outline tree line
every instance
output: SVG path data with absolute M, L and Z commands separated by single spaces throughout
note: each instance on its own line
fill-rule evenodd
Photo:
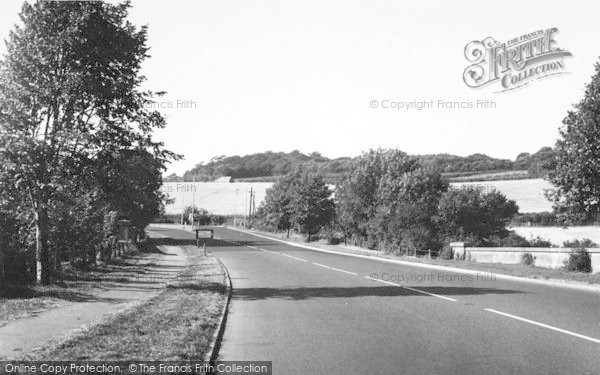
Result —
M 153 131 L 166 125 L 160 112 L 148 110 L 148 104 L 159 94 L 139 89 L 145 78 L 140 73 L 141 64 L 147 56 L 147 28 L 135 28 L 127 19 L 129 3 L 114 5 L 100 2 L 40 2 L 24 3 L 20 14 L 21 24 L 12 30 L 6 42 L 7 52 L 0 64 L 0 194 L 0 264 L 21 279 L 35 278 L 39 283 L 48 283 L 62 260 L 95 262 L 97 253 L 113 247 L 118 219 L 128 219 L 143 234 L 143 229 L 161 208 L 163 197 L 159 190 L 162 183 L 161 174 L 167 162 L 178 157 L 152 138 Z
M 274 230 L 296 231 L 309 237 L 320 232 L 332 243 L 345 241 L 372 249 L 377 249 L 395 253 L 411 253 L 430 250 L 436 255 L 448 242 L 456 240 L 467 241 L 475 245 L 487 245 L 498 242 L 509 236 L 505 226 L 518 211 L 517 205 L 497 191 L 487 191 L 477 187 L 451 188 L 438 172 L 422 165 L 419 159 L 398 150 L 371 150 L 354 159 L 350 171 L 335 190 L 325 183 L 323 177 L 308 171 L 295 171 L 282 178 L 267 191 L 266 197 L 257 214 L 259 227 Z
M 173 174 L 167 177 L 165 181 L 212 181 L 223 176 L 230 176 L 236 179 L 254 179 L 261 178 L 268 181 L 272 181 L 294 169 L 300 169 L 321 175 L 330 183 L 339 183 L 345 174 L 351 170 L 354 158 L 346 157 L 331 159 L 327 158 L 316 152 L 307 155 L 296 150 L 289 153 L 279 152 L 270 152 L 259 153 L 243 156 L 225 156 L 215 157 L 205 164 L 199 164 L 181 176 Z M 415 155 L 421 164 L 442 174 L 455 175 L 480 172 L 522 170 L 528 170 L 528 177 L 545 177 L 553 168 L 554 149 L 550 147 L 544 147 L 534 154 L 521 153 L 514 161 L 494 158 L 483 154 L 475 154 L 464 157 L 447 154 Z

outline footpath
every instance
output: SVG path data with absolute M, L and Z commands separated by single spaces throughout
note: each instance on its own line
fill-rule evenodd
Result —
M 160 252 L 146 253 L 138 253 L 129 257 L 135 264 L 135 270 L 128 275 L 121 275 L 115 281 L 101 282 L 101 287 L 93 289 L 85 297 L 69 303 L 68 305 L 41 312 L 32 316 L 24 317 L 10 322 L 0 328 L 0 359 L 10 359 L 21 358 L 31 351 L 43 346 L 51 341 L 64 339 L 88 326 L 103 320 L 123 310 L 137 305 L 155 296 L 163 290 L 165 281 L 175 276 L 186 268 L 188 261 L 182 249 L 177 246 L 160 246 Z M 160 237 L 159 234 L 148 231 L 149 237 Z

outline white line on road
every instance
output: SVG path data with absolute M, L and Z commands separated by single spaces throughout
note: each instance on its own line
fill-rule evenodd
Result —
M 453 302 L 457 302 L 457 300 L 452 298 L 432 293 L 427 292 L 417 289 L 398 284 L 395 283 L 373 278 L 369 276 L 365 276 L 365 278 L 370 280 L 379 282 L 394 286 L 399 287 L 419 293 L 435 297 L 449 301 Z
M 330 269 L 336 271 L 352 275 L 357 276 L 359 275 L 356 273 L 344 270 L 332 267 L 330 267 Z
M 317 263 L 313 262 L 311 263 L 317 266 L 329 269 L 331 269 L 331 267 Z
M 300 261 L 304 262 L 308 262 L 307 260 L 293 256 L 288 254 L 282 253 L 281 254 L 283 255 L 290 258 Z
M 449 301 L 453 302 L 457 302 L 457 300 L 452 298 L 432 293 L 427 292 L 417 289 L 405 286 L 402 286 L 403 288 L 416 292 L 439 298 Z
M 490 312 L 524 322 L 545 328 L 558 332 L 576 337 L 596 343 L 600 345 L 600 339 L 596 339 L 588 336 L 583 335 L 570 331 L 562 329 L 545 324 L 534 321 L 514 315 L 487 308 L 483 310 Z
M 369 280 L 378 282 L 386 284 L 393 286 L 400 287 L 400 285 L 390 282 L 378 279 L 375 279 L 368 276 L 365 276 L 365 278 Z
M 260 248 L 257 248 L 257 249 L 262 251 L 271 253 L 281 255 L 279 252 L 268 250 Z

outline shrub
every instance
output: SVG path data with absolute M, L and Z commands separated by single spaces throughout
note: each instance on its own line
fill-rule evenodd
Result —
M 222 215 L 218 215 L 212 214 L 210 216 L 210 223 L 213 225 L 223 225 L 226 221 L 226 217 Z
M 328 244 L 333 245 L 337 245 L 344 241 L 344 237 L 343 232 L 330 229 L 329 229 L 325 231 L 325 237 Z
M 563 247 L 570 248 L 594 248 L 599 246 L 592 240 L 585 238 L 580 240 L 578 239 L 563 242 Z
M 532 247 L 529 241 L 523 237 L 519 235 L 513 231 L 511 231 L 505 236 L 495 236 L 491 237 L 487 246 L 510 247 Z
M 534 238 L 533 238 L 528 241 L 530 245 L 530 247 L 554 247 L 554 245 L 549 241 L 538 236 Z
M 449 246 L 444 246 L 441 250 L 438 255 L 438 258 L 445 260 L 452 260 L 453 258 L 453 252 L 451 247 Z
M 540 212 L 538 213 L 529 213 L 519 214 L 514 216 L 511 222 L 512 225 L 519 226 L 531 225 L 534 226 L 555 226 L 560 224 L 556 214 L 549 212 Z
M 586 248 L 576 248 L 571 250 L 571 254 L 569 255 L 569 259 L 567 260 L 565 265 L 567 270 L 569 271 L 584 272 L 589 273 L 592 271 L 591 260 L 590 256 Z
M 521 257 L 521 264 L 528 266 L 533 266 L 535 261 L 533 256 L 531 253 L 525 252 L 527 253 L 523 253 Z

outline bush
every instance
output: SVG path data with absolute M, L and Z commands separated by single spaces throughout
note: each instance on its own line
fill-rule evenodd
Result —
M 529 241 L 515 232 L 510 230 L 507 235 L 503 237 L 499 236 L 494 236 L 489 239 L 487 246 L 502 247 L 532 247 Z
M 340 231 L 335 230 L 331 229 L 326 229 L 324 235 L 325 238 L 328 244 L 333 245 L 337 245 L 343 242 L 344 240 L 344 234 Z
M 555 226 L 560 225 L 559 221 L 555 213 L 547 212 L 542 212 L 538 213 L 531 213 L 519 214 L 514 216 L 511 222 L 512 225 L 519 226 L 531 225 L 534 226 Z
M 573 248 L 565 265 L 568 271 L 583 272 L 589 273 L 592 271 L 591 260 L 590 256 L 586 248 L 575 248 L 574 250 Z
M 525 252 L 527 253 L 523 253 L 521 257 L 521 264 L 528 266 L 533 266 L 535 261 L 533 256 L 531 253 Z
M 451 247 L 449 246 L 444 246 L 439 253 L 438 256 L 439 259 L 448 260 L 452 260 L 453 258 L 453 252 Z
M 594 248 L 599 246 L 592 240 L 585 238 L 580 240 L 579 239 L 568 241 L 563 242 L 563 247 L 570 248 Z
M 533 238 L 528 241 L 530 245 L 530 247 L 539 247 L 537 248 L 543 247 L 545 248 L 550 247 L 554 247 L 554 245 L 549 241 L 538 236 L 534 238 Z
M 226 221 L 226 217 L 222 215 L 218 215 L 212 214 L 210 216 L 210 223 L 213 225 L 223 225 Z

